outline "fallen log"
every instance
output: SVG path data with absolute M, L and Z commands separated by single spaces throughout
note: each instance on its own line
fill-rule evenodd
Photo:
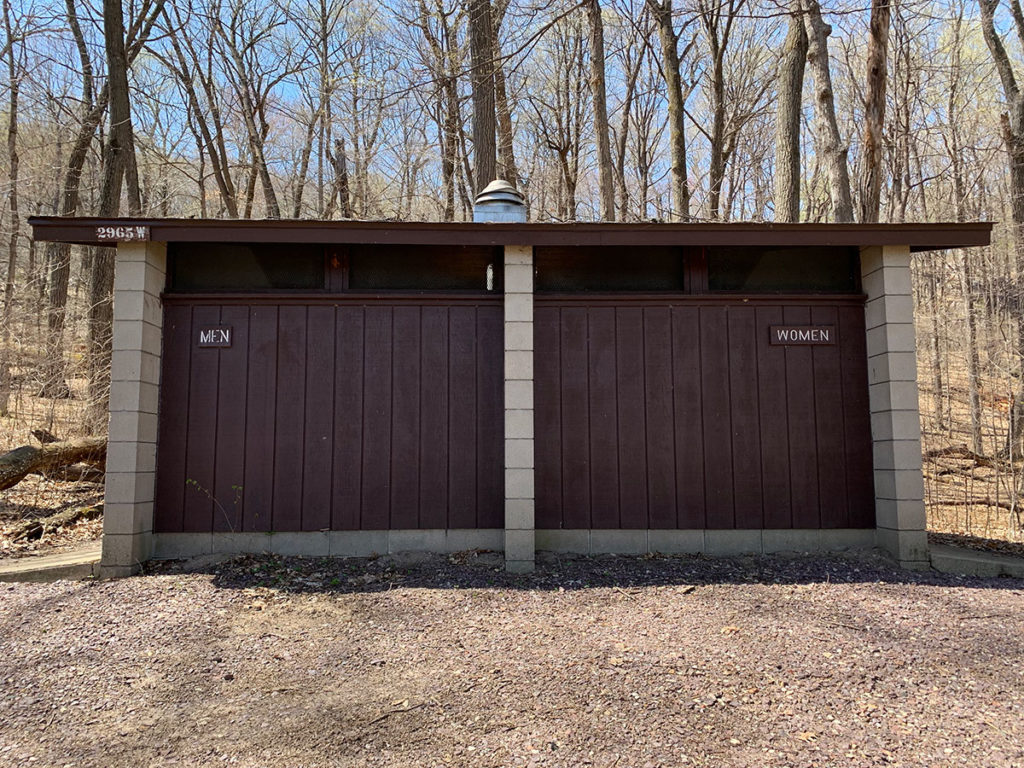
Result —
M 29 445 L 19 447 L 0 457 L 0 491 L 11 488 L 31 473 L 46 473 L 80 463 L 84 463 L 101 468 L 105 462 L 106 452 L 106 438 L 90 437 L 49 443 L 37 447 Z
M 64 510 L 46 517 L 26 521 L 13 528 L 8 535 L 12 541 L 40 539 L 43 535 L 79 521 L 96 519 L 102 515 L 102 505 Z
M 80 482 L 103 483 L 105 476 L 105 471 L 102 465 L 98 467 L 88 463 L 82 462 L 37 473 L 48 479 L 66 482 Z
M 926 459 L 949 458 L 973 461 L 976 466 L 994 468 L 1008 467 L 1009 465 L 1006 461 L 999 458 L 995 458 L 976 453 L 966 446 L 961 444 L 927 451 L 924 455 Z

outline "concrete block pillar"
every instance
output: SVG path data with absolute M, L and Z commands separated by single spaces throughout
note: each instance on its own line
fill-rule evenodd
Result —
M 160 296 L 166 281 L 166 246 L 162 243 L 123 243 L 118 245 L 115 264 L 110 412 L 104 508 L 104 531 L 100 574 L 109 578 L 131 575 L 151 556 L 155 481 L 157 425 L 163 314 Z
M 534 503 L 534 469 L 533 262 L 532 248 L 528 246 L 506 246 L 504 253 L 504 362 L 505 436 L 505 549 L 506 569 L 513 572 L 533 571 L 535 558 Z
M 873 446 L 877 544 L 895 558 L 901 566 L 910 569 L 929 568 L 929 559 L 925 516 L 921 445 L 910 268 L 910 250 L 908 246 L 878 246 L 861 249 L 862 286 L 867 295 L 866 322 L 869 392 Z

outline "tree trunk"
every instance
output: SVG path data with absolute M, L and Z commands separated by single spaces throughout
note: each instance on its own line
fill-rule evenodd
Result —
M 457 134 L 459 130 L 458 116 L 456 112 L 458 96 L 454 84 L 453 78 L 446 77 L 444 88 L 445 92 L 443 111 L 444 118 L 443 129 L 443 138 L 441 143 L 442 155 L 442 172 L 445 188 L 445 198 L 444 221 L 454 221 L 455 215 L 456 171 L 458 156 L 458 141 Z
M 798 0 L 794 1 L 790 16 L 779 69 L 778 100 L 775 145 L 775 175 L 774 194 L 775 218 L 777 222 L 794 223 L 800 221 L 800 169 L 801 163 L 800 136 L 804 72 L 808 49 L 808 41 Z
M 98 466 L 103 466 L 106 454 L 106 437 L 91 437 L 50 443 L 37 447 L 29 445 L 20 447 L 0 456 L 0 491 L 11 488 L 31 473 L 43 472 L 83 462 Z
M 965 249 L 962 253 L 960 278 L 961 282 L 962 304 L 966 329 L 968 388 L 968 400 L 970 420 L 970 443 L 974 454 L 984 454 L 982 434 L 982 415 L 980 393 L 980 364 L 978 344 L 977 315 L 974 299 L 974 282 L 970 256 Z M 953 176 L 953 205 L 956 221 L 960 222 L 966 219 L 965 204 L 966 195 L 959 118 L 959 98 L 961 70 L 962 24 L 962 6 L 959 14 L 954 21 L 954 38 L 952 44 L 951 81 L 947 103 L 949 126 L 947 145 Z
M 9 163 L 9 180 L 10 188 L 8 199 L 11 221 L 11 228 L 8 247 L 7 271 L 5 280 L 0 339 L 0 416 L 9 415 L 9 400 L 11 389 L 11 311 L 15 285 L 18 244 L 20 233 L 19 192 L 19 157 L 17 144 L 19 95 L 22 71 L 18 64 L 18 52 L 15 44 L 14 29 L 10 0 L 3 0 L 3 19 L 7 43 L 7 57 L 9 84 L 8 129 L 7 140 Z
M 930 342 L 932 357 L 933 407 L 936 430 L 943 430 L 947 428 L 943 395 L 945 389 L 943 373 L 942 337 L 940 321 L 941 312 L 940 307 L 940 284 L 935 269 L 930 268 L 928 278 L 928 293 L 932 317 Z
M 619 129 L 615 138 L 615 157 L 614 161 L 615 183 L 617 193 L 618 215 L 620 220 L 627 220 L 629 213 L 629 192 L 626 179 L 627 147 L 632 117 L 632 108 L 636 93 L 636 86 L 647 47 L 641 44 L 636 52 L 634 61 L 627 58 L 624 64 L 626 79 L 625 90 L 620 111 Z
M 853 222 L 853 208 L 848 165 L 848 148 L 843 144 L 836 117 L 834 98 L 831 80 L 827 39 L 832 30 L 823 20 L 819 3 L 815 0 L 802 0 L 804 16 L 808 39 L 808 57 L 815 83 L 815 110 L 818 132 L 819 150 L 828 176 L 833 217 L 834 222 L 844 223 Z
M 69 157 L 62 186 L 60 216 L 75 216 L 80 204 L 80 182 L 85 161 L 94 136 L 106 109 L 110 84 L 105 85 L 94 101 L 92 64 L 77 16 L 74 0 L 66 0 L 67 20 L 80 55 L 82 86 L 83 115 Z M 52 398 L 65 398 L 70 396 L 70 389 L 65 379 L 65 367 L 63 341 L 69 285 L 71 247 L 69 243 L 47 243 L 45 254 L 46 267 L 49 279 L 47 318 L 46 354 L 41 372 L 42 381 L 39 395 Z
M 80 204 L 80 185 L 84 164 L 97 129 L 107 108 L 111 84 L 108 79 L 94 101 L 92 67 L 87 47 L 78 20 L 74 0 L 66 0 L 67 19 L 81 59 L 83 115 L 67 164 L 60 197 L 60 216 L 75 216 Z M 50 278 L 48 295 L 46 357 L 41 372 L 42 376 L 41 397 L 70 397 L 70 389 L 65 380 L 63 340 L 70 275 L 70 245 L 65 243 L 48 243 L 45 254 L 46 267 Z M 125 62 L 128 67 L 142 49 L 164 4 L 164 0 L 156 0 L 152 7 L 145 3 L 131 30 L 131 42 L 125 48 Z
M 995 27 L 994 16 L 999 0 L 979 0 L 983 35 L 1000 79 L 1008 112 L 1001 115 L 1001 131 L 1009 162 L 1011 215 L 1013 220 L 1014 252 L 1018 296 L 1024 283 L 1024 98 L 1019 89 L 1012 62 Z M 1009 458 L 1018 458 L 1024 433 L 1024 371 L 1019 376 L 1018 390 L 1012 411 L 1006 451 Z M 1018 348 L 1024 347 L 1024 315 L 1018 309 L 1015 316 Z M 1015 24 L 1019 35 L 1024 27 L 1019 4 L 1014 7 Z M 1018 349 L 1018 365 L 1024 367 L 1024 354 Z
M 599 0 L 586 0 L 586 8 L 590 32 L 589 36 L 590 58 L 590 84 L 594 115 L 594 126 L 598 155 L 599 182 L 602 220 L 615 221 L 615 204 L 613 178 L 613 169 L 610 144 L 604 59 L 605 55 L 603 24 Z
M 474 196 L 496 178 L 496 122 L 493 59 L 494 50 L 490 0 L 469 0 L 468 5 L 472 78 L 473 127 L 472 131 L 474 167 L 473 176 L 476 187 L 473 191 Z
M 128 80 L 128 68 L 121 0 L 104 0 L 104 33 L 107 59 L 110 100 L 110 125 L 104 157 L 104 169 L 98 215 L 105 219 L 119 215 L 122 181 L 127 181 L 129 213 L 135 217 L 141 214 L 141 204 L 135 159 Z M 110 377 L 111 343 L 113 316 L 112 293 L 113 289 L 115 249 L 98 247 L 93 250 L 90 278 L 88 340 L 89 380 L 89 408 L 86 418 L 89 431 L 102 434 L 107 428 Z
M 726 103 L 725 56 L 729 45 L 732 29 L 738 14 L 746 0 L 698 0 L 697 12 L 709 48 L 711 93 L 709 99 L 711 110 L 708 213 L 710 219 L 717 220 L 721 218 L 721 199 L 727 163 L 731 151 L 727 148 L 726 125 L 727 116 Z
M 347 166 L 347 158 L 344 140 L 337 137 L 334 141 L 334 151 L 328 157 L 332 165 L 334 173 L 333 189 L 324 215 L 328 219 L 332 218 L 337 200 L 337 204 L 340 208 L 340 213 L 343 218 L 352 218 L 353 214 Z
M 495 101 L 497 121 L 499 170 L 501 177 L 510 182 L 516 189 L 520 189 L 520 179 L 515 157 L 514 144 L 514 134 L 504 69 L 501 53 L 500 38 L 500 29 L 509 0 L 498 0 L 492 8 L 492 41 Z
M 129 215 L 138 216 L 141 212 L 141 201 L 137 168 L 135 161 L 134 139 L 131 118 L 128 79 L 128 64 L 125 45 L 125 33 L 120 0 L 104 0 L 104 34 L 108 72 L 107 79 L 109 95 L 110 123 L 104 157 L 104 169 L 98 215 L 102 217 L 116 216 L 119 210 L 122 183 L 127 184 Z
M 312 117 L 307 127 L 305 139 L 301 153 L 298 177 L 295 181 L 296 188 L 294 195 L 292 218 L 297 219 L 301 217 L 303 194 L 309 167 L 309 163 L 315 136 L 316 125 L 320 116 L 320 110 Z
M 269 172 L 264 151 L 266 131 L 257 126 L 258 104 L 254 101 L 251 90 L 251 80 L 242 56 L 234 41 L 235 29 L 229 34 L 219 23 L 217 29 L 226 46 L 234 66 L 237 80 L 237 90 L 241 103 L 241 111 L 248 134 L 250 149 L 252 153 L 254 180 L 258 178 L 262 190 L 268 218 L 277 219 L 281 218 L 280 207 Z
M 861 221 L 865 223 L 877 223 L 879 218 L 882 175 L 882 146 L 886 98 L 888 44 L 891 10 L 890 0 L 872 0 L 869 34 L 864 135 L 863 179 L 860 206 Z
M 980 393 L 979 388 L 979 371 L 980 365 L 977 342 L 977 323 L 973 299 L 973 285 L 970 258 L 965 250 L 962 254 L 960 279 L 967 336 L 968 392 L 968 400 L 970 420 L 970 444 L 974 453 L 983 454 Z
M 725 171 L 724 131 L 725 127 L 725 88 L 723 52 L 718 50 L 713 54 L 714 64 L 711 77 L 712 97 L 712 120 L 710 144 L 709 191 L 709 218 L 714 221 L 721 219 L 721 197 Z
M 679 221 L 689 221 L 690 194 L 688 181 L 685 124 L 685 103 L 680 72 L 680 59 L 678 51 L 678 40 L 672 20 L 672 0 L 662 0 L 661 4 L 654 0 L 647 0 L 647 5 L 653 15 L 658 27 L 662 56 L 662 74 L 666 84 L 672 185 L 672 216 Z

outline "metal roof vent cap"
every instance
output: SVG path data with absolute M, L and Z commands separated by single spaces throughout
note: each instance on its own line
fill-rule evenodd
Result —
M 524 198 L 515 188 L 512 184 L 505 180 L 499 179 L 493 181 L 484 188 L 475 199 L 473 214 L 473 222 L 526 223 L 526 206 Z

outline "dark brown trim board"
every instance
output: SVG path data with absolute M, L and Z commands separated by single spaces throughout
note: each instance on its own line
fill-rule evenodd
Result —
M 34 239 L 93 245 L 113 245 L 110 233 L 119 231 L 144 232 L 147 239 L 155 242 L 258 242 L 404 244 L 575 246 L 858 246 L 902 245 L 918 251 L 989 245 L 992 222 L 887 224 L 659 223 L 534 223 L 530 224 L 351 221 L 165 219 L 29 217 Z

